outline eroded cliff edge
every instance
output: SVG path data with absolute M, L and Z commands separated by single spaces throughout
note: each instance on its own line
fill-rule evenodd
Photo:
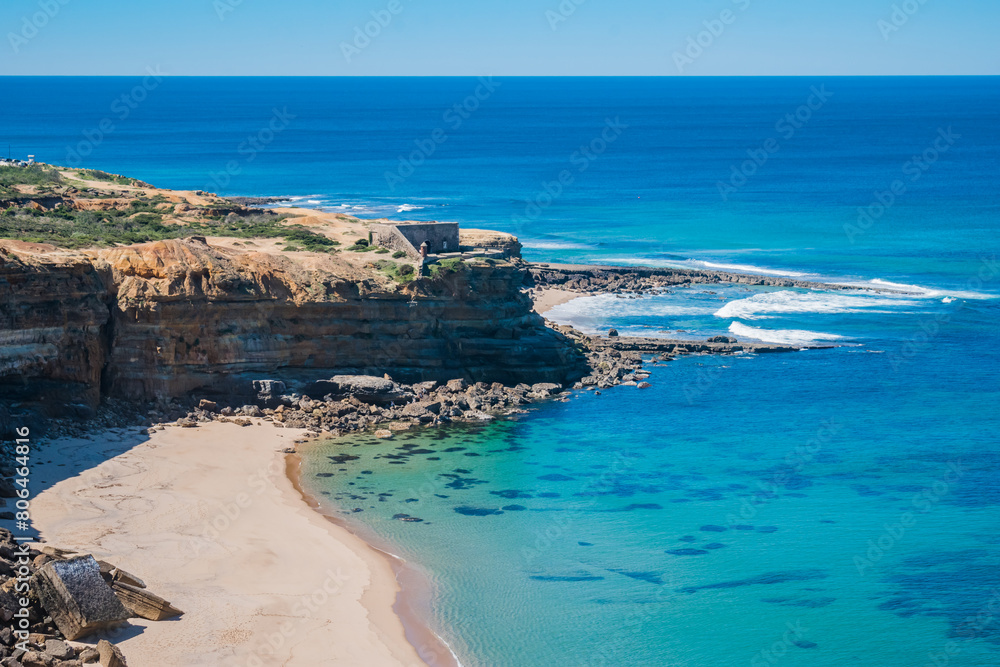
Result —
M 528 271 L 518 260 L 473 262 L 401 285 L 372 272 L 364 273 L 333 255 L 287 256 L 224 245 L 197 237 L 75 252 L 45 245 L 4 241 L 0 251 L 0 398 L 83 415 L 106 396 L 146 401 L 191 395 L 230 397 L 251 392 L 251 380 L 269 378 L 306 383 L 338 373 L 389 374 L 404 381 L 464 379 L 506 383 L 573 382 L 586 372 L 583 357 L 570 339 L 546 327 L 521 288 Z

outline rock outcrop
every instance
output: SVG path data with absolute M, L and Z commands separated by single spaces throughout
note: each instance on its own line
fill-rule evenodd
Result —
M 30 395 L 49 405 L 73 406 L 85 413 L 102 395 L 141 400 L 183 396 L 196 391 L 205 395 L 257 394 L 252 382 L 265 377 L 300 385 L 342 373 L 392 376 L 406 382 L 455 378 L 512 384 L 545 381 L 564 383 L 583 376 L 582 355 L 567 338 L 545 327 L 521 288 L 527 272 L 520 262 L 479 263 L 401 285 L 375 273 L 363 273 L 330 254 L 295 260 L 287 256 L 210 245 L 202 237 L 88 251 L 64 251 L 36 244 L 0 241 L 0 342 L 0 391 L 23 400 Z

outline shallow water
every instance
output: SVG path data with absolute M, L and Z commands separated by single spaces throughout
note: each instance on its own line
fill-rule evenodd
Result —
M 930 345 L 907 357 L 900 349 L 927 314 L 898 307 L 895 315 L 852 313 L 835 317 L 878 319 L 879 336 L 863 336 L 835 319 L 824 327 L 854 335 L 854 346 L 774 355 L 682 358 L 653 368 L 650 390 L 619 387 L 602 393 L 574 392 L 567 403 L 551 402 L 510 422 L 410 431 L 388 442 L 362 436 L 328 442 L 307 453 L 303 480 L 362 530 L 389 542 L 428 573 L 434 588 L 432 625 L 455 646 L 466 665 L 767 665 L 923 665 L 951 647 L 948 664 L 985 666 L 1000 663 L 1000 623 L 969 625 L 967 617 L 996 614 L 1000 599 L 1000 558 L 997 533 L 1000 490 L 995 342 L 964 336 L 996 319 L 997 303 L 981 301 L 962 309 L 933 299 L 920 310 L 948 309 L 948 323 Z M 358 459 L 331 461 L 342 453 Z

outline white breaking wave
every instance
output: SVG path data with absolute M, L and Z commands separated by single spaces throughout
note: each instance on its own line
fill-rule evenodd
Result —
M 750 338 L 765 342 L 788 345 L 804 345 L 817 342 L 843 340 L 844 336 L 813 331 L 788 329 L 770 330 L 748 326 L 738 322 L 732 322 L 729 327 L 729 331 L 738 336 Z
M 408 204 L 404 204 L 397 207 L 397 212 L 401 213 L 416 210 L 420 210 L 426 207 L 416 205 Z
M 614 265 L 626 265 L 647 266 L 657 268 L 669 268 L 696 269 L 760 275 L 790 277 L 805 277 L 811 274 L 794 271 L 775 269 L 745 264 L 737 264 L 719 263 L 693 259 L 677 260 L 658 259 L 627 257 L 601 259 L 602 263 L 606 263 Z
M 726 271 L 790 277 L 801 277 L 811 275 L 806 273 L 793 271 L 773 269 L 751 265 L 714 263 L 706 261 L 694 260 L 686 260 L 697 265 L 701 265 L 707 268 Z
M 548 319 L 561 323 L 571 323 L 586 319 L 603 319 L 611 317 L 660 317 L 709 315 L 713 313 L 714 306 L 703 306 L 679 305 L 675 303 L 666 302 L 661 298 L 647 296 L 639 298 L 619 298 L 613 294 L 599 294 L 592 296 L 582 296 L 554 307 L 544 314 Z
M 731 301 L 714 313 L 715 317 L 738 319 L 763 319 L 791 313 L 890 313 L 902 308 L 920 307 L 921 303 L 906 297 L 894 297 L 881 294 L 860 295 L 812 291 L 808 292 L 779 291 L 757 294 L 748 298 Z
M 914 298 L 934 298 L 949 297 L 965 299 L 995 299 L 996 295 L 970 291 L 950 290 L 940 290 L 916 285 L 897 283 L 877 278 L 869 281 L 830 283 L 834 284 L 863 288 L 872 287 L 880 289 L 893 290 Z

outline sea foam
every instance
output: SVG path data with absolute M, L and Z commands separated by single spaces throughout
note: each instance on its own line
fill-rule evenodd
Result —
M 738 322 L 732 322 L 729 327 L 729 331 L 738 336 L 755 339 L 760 341 L 778 344 L 793 345 L 805 345 L 818 342 L 842 340 L 846 337 L 838 335 L 804 330 L 785 329 L 769 330 L 748 326 Z
M 799 313 L 886 313 L 897 312 L 901 309 L 919 307 L 921 303 L 907 296 L 895 297 L 879 294 L 849 294 L 814 291 L 807 292 L 779 291 L 759 294 L 727 303 L 713 314 L 720 318 L 747 319 L 761 319 L 775 317 L 782 314 Z

